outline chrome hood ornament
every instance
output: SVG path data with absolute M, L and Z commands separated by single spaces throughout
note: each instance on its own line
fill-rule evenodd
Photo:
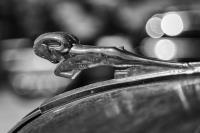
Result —
M 83 70 L 104 65 L 114 67 L 115 71 L 115 75 L 114 79 L 99 82 L 77 88 L 63 93 L 49 99 L 22 119 L 19 123 L 10 130 L 10 133 L 14 133 L 18 132 L 23 133 L 38 132 L 36 133 L 51 132 L 110 132 L 110 131 L 118 133 L 129 132 L 134 132 L 138 133 L 145 132 L 154 132 L 159 133 L 164 131 L 174 133 L 198 132 L 200 117 L 199 113 L 200 95 L 200 62 L 187 62 L 183 63 L 173 62 L 167 62 L 138 56 L 123 49 L 112 47 L 96 47 L 80 44 L 79 40 L 74 36 L 63 32 L 50 33 L 44 34 L 37 38 L 34 45 L 35 53 L 39 56 L 48 60 L 54 63 L 59 63 L 55 71 L 55 75 L 73 79 Z
M 187 62 L 183 63 L 175 62 L 168 62 L 140 56 L 125 50 L 124 48 L 110 47 L 102 47 L 86 45 L 82 45 L 78 39 L 78 38 L 73 35 L 63 32 L 54 32 L 50 33 L 46 33 L 41 35 L 35 40 L 34 44 L 34 48 L 35 54 L 52 62 L 53 63 L 59 63 L 55 71 L 55 75 L 67 78 L 74 79 L 78 76 L 81 71 L 87 69 L 100 66 L 109 66 L 114 67 L 115 71 L 115 78 L 118 79 L 128 77 L 138 76 L 138 75 L 150 73 L 151 74 L 147 76 L 160 76 L 168 74 L 191 73 L 199 72 L 199 62 L 191 62 L 193 63 Z

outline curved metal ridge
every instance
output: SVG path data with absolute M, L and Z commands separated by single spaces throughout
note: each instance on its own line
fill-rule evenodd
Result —
M 18 131 L 22 128 L 27 124 L 35 119 L 41 115 L 49 111 L 68 104 L 79 100 L 83 100 L 88 97 L 94 96 L 100 94 L 118 90 L 122 89 L 126 87 L 141 86 L 145 86 L 155 82 L 158 83 L 164 82 L 167 78 L 172 81 L 170 82 L 172 83 L 181 80 L 180 77 L 185 77 L 184 78 L 184 80 L 188 80 L 185 76 L 189 75 L 192 76 L 200 76 L 200 72 L 199 71 L 195 71 L 192 69 L 175 69 L 173 70 L 168 70 L 156 72 L 153 72 L 146 74 L 130 77 L 119 79 L 114 79 L 101 82 L 92 84 L 75 89 L 56 96 L 46 101 L 37 109 L 25 117 L 12 129 L 11 129 L 9 133 L 14 133 Z
M 165 80 L 168 77 L 172 78 L 170 79 L 176 78 L 174 79 L 181 77 L 179 76 L 184 76 L 189 74 L 192 75 L 199 74 L 199 71 L 194 71 L 191 69 L 186 70 L 182 69 L 178 69 L 174 70 L 170 70 L 157 72 L 147 73 L 149 74 L 140 75 L 133 77 L 124 78 L 120 79 L 114 79 L 106 81 L 100 83 L 96 83 L 92 84 L 82 87 L 72 90 L 56 96 L 50 99 L 44 103 L 40 106 L 40 111 L 41 109 L 42 113 L 63 105 L 69 103 L 76 101 L 85 97 L 96 95 L 100 93 L 102 93 L 112 91 L 118 89 L 119 89 L 130 86 L 134 86 L 145 85 L 152 82 Z
M 39 108 L 35 109 L 34 111 L 30 113 L 26 116 L 12 128 L 8 133 L 16 133 L 18 131 L 31 121 L 35 119 L 41 115 L 41 112 Z

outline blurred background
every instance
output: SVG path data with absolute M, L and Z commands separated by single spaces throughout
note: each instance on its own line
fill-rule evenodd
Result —
M 156 58 L 161 60 L 184 61 L 198 61 L 200 57 L 200 1 L 196 0 L 105 0 L 19 0 L 1 0 L 0 3 L 0 90 L 0 133 L 6 132 L 12 127 L 24 116 L 42 103 L 45 99 L 72 89 L 91 83 L 113 78 L 113 68 L 102 67 L 82 72 L 77 79 L 73 81 L 63 78 L 54 76 L 53 72 L 56 66 L 45 60 L 34 55 L 32 47 L 34 39 L 41 34 L 46 32 L 63 31 L 71 33 L 77 36 L 83 44 L 99 46 L 124 46 L 126 50 L 130 51 L 139 55 L 149 57 Z

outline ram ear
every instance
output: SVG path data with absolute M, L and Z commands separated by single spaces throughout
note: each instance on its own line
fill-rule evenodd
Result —
M 36 39 L 34 43 L 34 46 L 38 45 L 45 44 L 49 46 L 51 46 L 55 45 L 55 47 L 63 47 L 65 49 L 70 49 L 73 45 L 74 44 L 78 44 L 80 43 L 79 39 L 75 36 L 71 34 L 64 32 L 49 32 L 51 33 L 46 33 L 41 35 L 37 38 Z

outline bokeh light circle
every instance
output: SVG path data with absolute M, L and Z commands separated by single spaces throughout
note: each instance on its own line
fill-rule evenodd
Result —
M 161 28 L 164 33 L 170 36 L 174 36 L 178 35 L 182 32 L 184 28 L 183 21 L 180 15 L 176 13 L 169 13 L 165 15 L 162 19 L 161 24 Z
M 163 36 L 164 34 L 161 28 L 161 18 L 157 17 L 152 17 L 147 21 L 146 25 L 145 30 L 146 28 L 146 32 L 150 37 L 155 38 L 159 38 Z
M 159 40 L 156 44 L 154 48 L 154 50 L 156 57 L 162 60 L 169 60 L 173 59 L 176 54 L 176 50 L 177 52 L 175 44 L 174 45 L 173 41 L 166 39 L 161 39 L 163 40 Z

